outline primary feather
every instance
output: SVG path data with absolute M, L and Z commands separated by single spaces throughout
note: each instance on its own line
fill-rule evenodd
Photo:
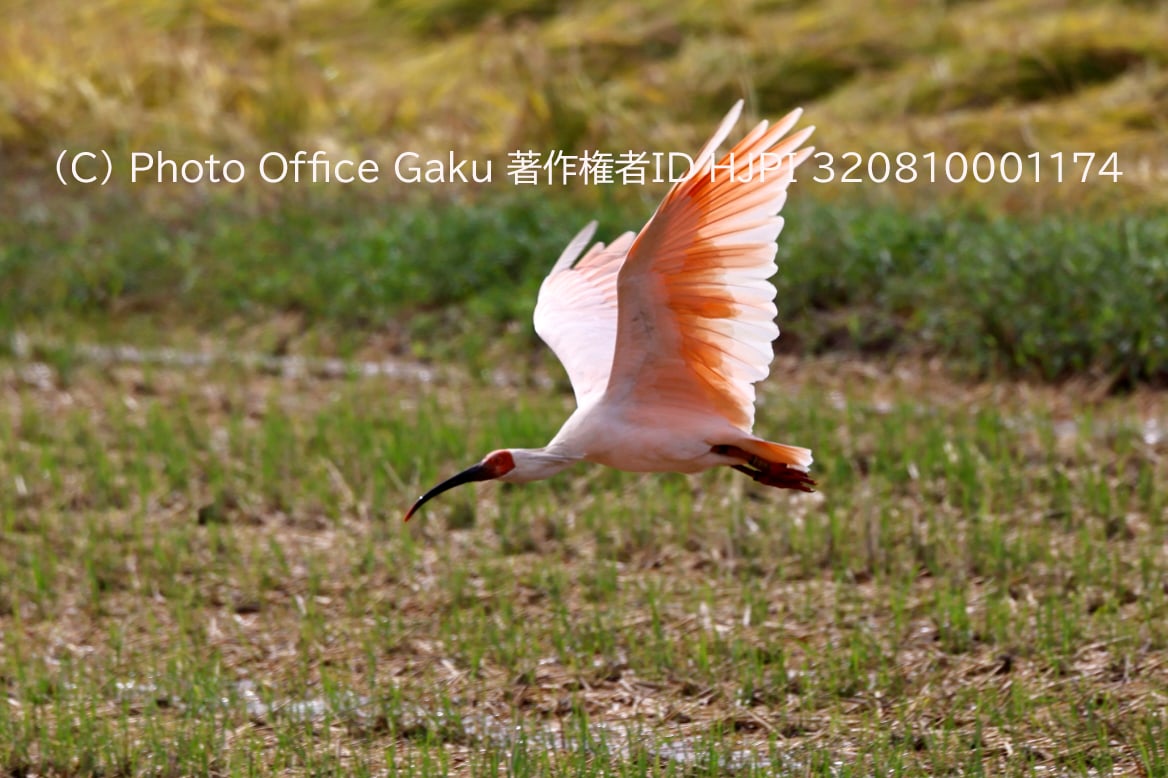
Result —
M 773 356 L 772 343 L 778 336 L 774 286 L 769 280 L 775 272 L 776 239 L 783 225 L 780 212 L 795 169 L 814 149 L 800 147 L 814 129 L 809 127 L 784 138 L 801 115 L 796 109 L 772 128 L 764 120 L 711 168 L 716 152 L 742 111 L 739 100 L 698 155 L 690 175 L 674 186 L 638 236 L 627 232 L 607 247 L 599 243 L 575 262 L 596 227 L 591 223 L 569 244 L 540 289 L 534 326 L 566 368 L 581 406 L 607 393 L 612 400 L 672 405 L 681 408 L 706 407 L 744 431 L 752 430 L 754 415 L 754 383 L 767 377 Z

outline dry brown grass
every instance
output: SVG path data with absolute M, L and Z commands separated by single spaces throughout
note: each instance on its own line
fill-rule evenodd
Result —
M 1021 198 L 1041 198 L 1047 208 L 1154 201 L 1166 190 L 1163 139 L 1168 128 L 1168 97 L 1163 40 L 1168 39 L 1168 14 L 1156 4 L 1018 2 L 920 3 L 907 13 L 899 3 L 875 3 L 860 11 L 840 0 L 788 3 L 590 5 L 514 2 L 489 10 L 463 3 L 241 3 L 213 0 L 192 5 L 18 3 L 9 11 L 0 54 L 0 140 L 10 157 L 28 159 L 36 171 L 62 147 L 103 147 L 115 152 L 162 148 L 177 158 L 255 157 L 271 149 L 321 148 L 337 156 L 390 160 L 401 150 L 501 159 L 515 149 L 693 150 L 735 98 L 747 96 L 754 114 L 773 117 L 800 103 L 820 129 L 815 142 L 836 154 L 884 152 L 1118 152 L 1124 176 L 1118 186 L 1103 178 L 1084 186 L 960 186 L 954 194 L 1010 208 Z M 881 186 L 879 197 L 935 199 L 935 188 Z

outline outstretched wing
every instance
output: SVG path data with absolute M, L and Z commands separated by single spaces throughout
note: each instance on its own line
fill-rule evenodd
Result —
M 674 186 L 634 241 L 618 274 L 619 312 L 613 366 L 607 389 L 608 401 L 644 404 L 717 413 L 747 433 L 754 426 L 754 383 L 766 377 L 773 357 L 772 341 L 777 337 L 775 289 L 769 279 L 775 272 L 776 239 L 782 227 L 781 211 L 794 170 L 814 149 L 801 147 L 813 130 L 810 126 L 785 138 L 802 113 L 796 109 L 772 128 L 763 121 L 711 169 L 716 147 L 724 140 L 742 109 L 738 102 L 700 153 L 689 176 Z
M 615 345 L 617 326 L 617 275 L 635 235 L 631 231 L 620 236 L 609 247 L 597 242 L 577 263 L 577 259 L 595 232 L 596 222 L 591 222 L 570 242 L 541 285 L 534 314 L 534 323 L 537 333 L 551 348 L 567 371 L 579 407 L 602 394 L 608 382 Z

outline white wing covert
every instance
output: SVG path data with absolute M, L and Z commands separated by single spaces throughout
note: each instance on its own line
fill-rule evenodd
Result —
M 602 395 L 608 382 L 615 347 L 617 324 L 617 275 L 635 235 L 631 232 L 621 235 L 610 246 L 597 242 L 583 257 L 576 261 L 595 232 L 597 222 L 591 222 L 572 239 L 541 285 L 534 314 L 535 331 L 553 351 L 565 369 L 572 384 L 578 406 L 583 406 Z

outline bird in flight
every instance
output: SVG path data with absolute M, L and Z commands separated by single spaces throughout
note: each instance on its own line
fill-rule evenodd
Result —
M 773 357 L 772 343 L 778 336 L 774 285 L 776 241 L 784 222 L 779 214 L 795 169 L 815 150 L 802 146 L 815 128 L 807 127 L 788 135 L 802 114 L 797 108 L 772 127 L 763 121 L 714 165 L 715 152 L 741 114 L 740 99 L 699 154 L 687 177 L 674 185 L 640 233 L 626 232 L 607 246 L 598 242 L 585 252 L 597 225 L 591 222 L 569 243 L 541 286 L 534 314 L 535 329 L 567 369 L 578 407 L 545 448 L 497 450 L 420 496 L 405 515 L 406 522 L 426 501 L 461 484 L 494 479 L 520 483 L 548 478 L 582 460 L 629 471 L 692 473 L 727 465 L 768 486 L 812 492 L 815 482 L 807 475 L 813 456 L 807 448 L 771 442 L 753 435 L 755 383 L 767 377 Z

